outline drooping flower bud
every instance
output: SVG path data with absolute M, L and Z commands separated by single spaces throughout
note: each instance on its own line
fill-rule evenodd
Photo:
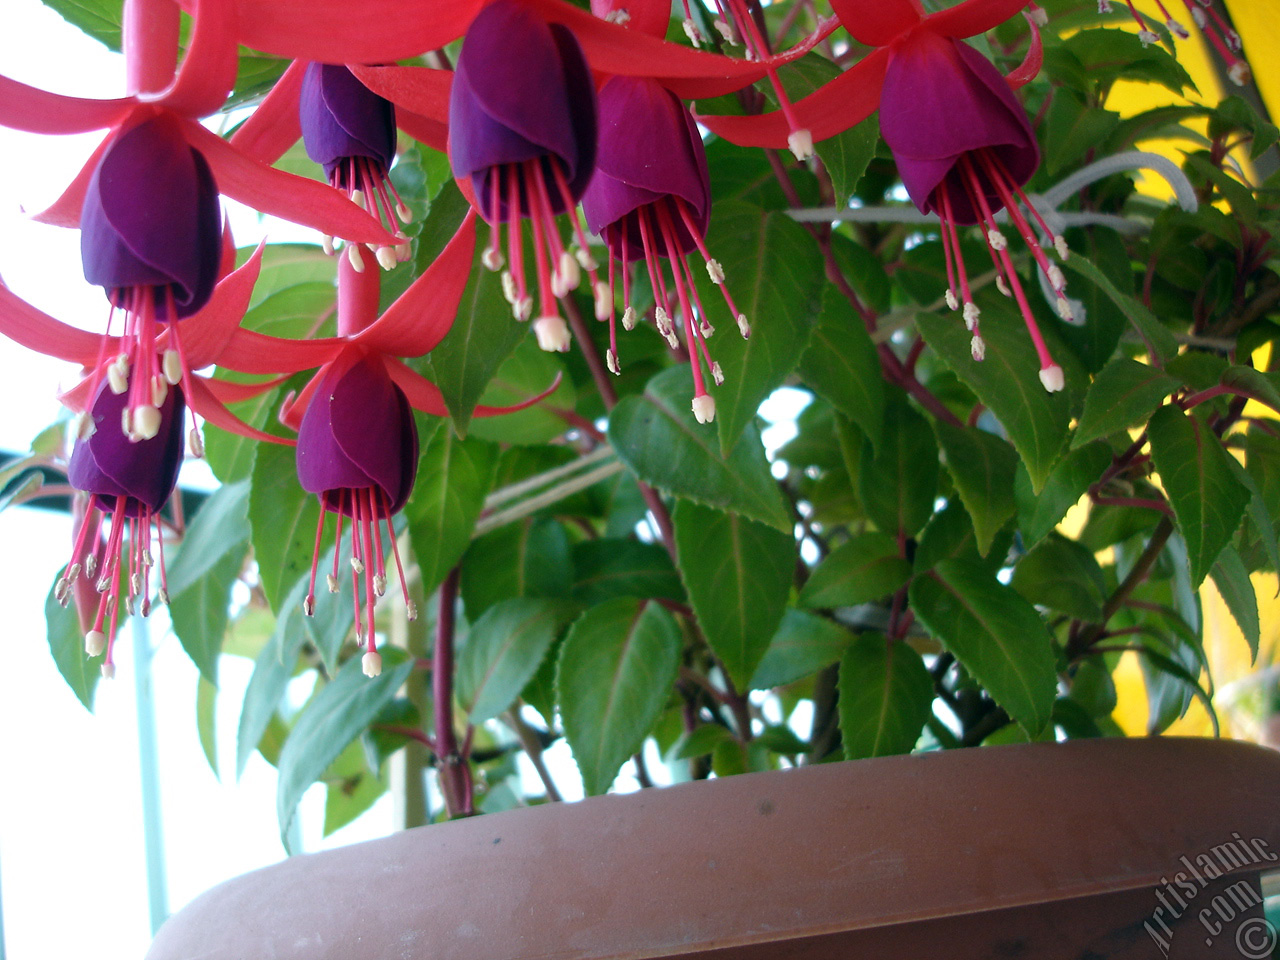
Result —
M 100 384 L 89 414 L 97 428 L 75 443 L 67 476 L 71 486 L 89 495 L 88 513 L 93 515 L 82 523 L 69 564 L 55 587 L 55 595 L 65 606 L 74 590 L 79 603 L 79 577 L 96 586 L 99 599 L 92 614 L 87 617 L 86 650 L 93 657 L 105 651 L 104 676 L 114 674 L 112 651 L 121 604 L 146 616 L 150 605 L 150 571 L 155 561 L 151 550 L 153 538 L 158 550 L 162 599 L 167 591 L 162 540 L 159 535 L 158 516 L 175 487 L 183 456 L 185 402 L 180 386 L 171 388 L 158 406 L 158 423 L 152 437 L 132 441 L 114 426 L 130 413 L 124 393 L 115 393 L 105 381 Z M 100 535 L 104 518 L 111 518 L 105 538 Z
M 548 24 L 517 0 L 494 0 L 476 17 L 465 36 L 450 94 L 450 158 L 454 176 L 469 183 L 481 215 L 492 225 L 490 243 L 483 262 L 492 270 L 509 264 L 503 285 L 517 320 L 535 315 L 522 249 L 522 220 L 531 220 L 535 273 L 540 303 L 537 316 L 558 315 L 554 300 L 576 287 L 581 266 L 596 285 L 595 267 L 587 252 L 587 239 L 575 211 L 595 167 L 597 130 L 595 93 L 587 63 L 573 34 L 561 24 Z M 555 216 L 568 212 L 579 246 L 577 259 L 562 243 Z M 507 227 L 506 257 L 498 235 L 503 224 Z

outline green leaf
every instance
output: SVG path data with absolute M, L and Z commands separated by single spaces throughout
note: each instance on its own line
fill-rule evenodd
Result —
M 432 434 L 423 438 L 415 488 L 404 510 L 421 574 L 423 593 L 430 595 L 466 551 L 486 497 L 491 488 L 498 458 L 498 448 L 485 441 L 472 439 L 462 440 L 445 424 L 440 423 Z
M 197 731 L 202 751 L 216 779 L 220 779 L 217 756 L 216 735 L 216 709 L 217 687 L 201 675 L 198 680 L 196 707 Z
M 1087 278 L 1127 316 L 1149 351 L 1160 363 L 1177 355 L 1178 347 L 1176 339 L 1144 305 L 1132 296 L 1119 290 L 1102 270 L 1083 256 L 1073 255 L 1067 262 L 1071 269 Z
M 1187 72 L 1168 52 L 1156 45 L 1144 46 L 1136 34 L 1123 30 L 1097 28 L 1079 31 L 1062 43 L 1062 47 L 1077 56 L 1088 79 L 1102 89 L 1108 88 L 1118 79 L 1129 79 L 1159 84 L 1176 94 L 1181 94 L 1186 88 L 1195 86 Z
M 1045 123 L 1045 148 L 1046 170 L 1053 177 L 1077 164 L 1086 153 L 1093 150 L 1112 133 L 1119 123 L 1119 115 L 1114 112 L 1088 106 L 1068 92 L 1053 98 Z
M 515 350 L 501 365 L 483 393 L 479 402 L 489 406 L 509 406 L 528 401 L 559 381 L 556 390 L 542 402 L 519 412 L 472 421 L 469 427 L 470 434 L 491 441 L 529 445 L 545 443 L 565 433 L 568 428 L 566 420 L 552 410 L 573 410 L 577 401 L 576 391 L 572 382 L 565 374 L 564 365 L 557 356 L 540 349 L 535 339 L 527 337 L 517 345 Z
M 476 539 L 463 557 L 461 572 L 461 593 L 468 616 L 474 620 L 492 605 L 510 597 L 567 597 L 573 574 L 569 542 L 564 527 L 554 519 L 527 519 L 502 527 Z
M 1007 442 L 988 432 L 972 427 L 960 427 L 938 419 L 932 424 L 945 456 L 945 465 L 968 512 L 974 527 L 979 552 L 985 556 L 998 532 L 1015 512 L 1014 479 L 1019 462 L 1016 452 Z
M 367 810 L 387 791 L 387 781 L 376 772 L 370 770 L 366 752 L 357 739 L 348 744 L 321 777 L 326 786 L 326 797 L 323 833 L 326 837 L 350 823 Z
M 1021 457 L 1037 493 L 1044 484 L 1064 445 L 1068 429 L 1070 389 L 1048 394 L 1039 380 L 1039 359 L 1024 329 L 1015 322 L 1005 322 L 1005 316 L 992 316 L 981 328 L 986 344 L 985 361 L 975 363 L 970 352 L 970 334 L 956 317 L 923 312 L 917 318 L 917 326 L 927 342 L 998 419 Z
M 679 576 L 666 550 L 656 544 L 642 542 L 632 539 L 602 538 L 574 544 L 572 551 L 574 570 L 573 600 L 583 606 L 589 607 L 617 597 L 666 599 L 678 602 L 685 601 L 685 592 Z
M 1055 657 L 1051 638 L 1038 613 L 1016 591 L 961 560 L 942 560 L 927 572 L 914 578 L 909 593 L 911 607 L 920 621 L 949 650 L 1002 708 L 1034 739 L 1050 720 L 1056 689 Z
M 1267 471 L 1264 460 L 1257 452 L 1256 438 L 1266 436 L 1260 431 L 1250 431 L 1246 440 L 1246 455 L 1248 467 L 1241 465 L 1235 457 L 1231 458 L 1230 464 L 1236 477 L 1250 493 L 1248 513 L 1266 554 L 1272 570 L 1280 571 L 1280 545 L 1277 540 L 1270 500 L 1257 476 L 1262 475 L 1265 483 Z M 1275 472 L 1274 460 L 1271 471 L 1273 482 L 1280 479 Z M 1274 438 L 1267 438 L 1275 450 Z M 1280 596 L 1280 583 L 1277 583 L 1277 596 Z
M 784 614 L 782 621 L 750 683 L 750 689 L 767 689 L 792 683 L 809 675 L 837 661 L 852 638 L 849 631 L 830 620 L 804 611 L 788 609 Z
M 706 243 L 725 271 L 725 288 L 750 324 L 751 336 L 745 340 L 739 335 L 736 318 L 729 310 L 723 293 L 703 269 L 695 274 L 701 303 L 718 334 L 708 341 L 708 349 L 724 371 L 724 384 L 713 389 L 721 455 L 728 457 L 762 402 L 795 368 L 808 343 L 823 281 L 823 259 L 808 232 L 783 212 L 768 214 L 750 203 L 717 203 Z
M 285 629 L 283 617 L 277 624 L 276 633 L 258 654 L 243 700 L 237 731 L 236 778 L 240 778 L 250 757 L 261 742 L 269 727 L 294 671 L 294 658 L 284 661 L 281 655 L 283 647 L 281 632 Z M 292 616 L 301 619 L 301 609 L 295 606 Z
M 84 638 L 74 606 L 62 607 L 55 598 L 54 589 L 62 574 L 61 569 L 56 576 L 47 596 L 44 609 L 49 647 L 58 670 L 77 698 L 88 711 L 93 712 L 94 693 L 106 654 L 91 658 L 86 656 Z
M 727 457 L 721 458 L 708 427 L 697 423 L 691 411 L 692 381 L 687 367 L 671 367 L 648 382 L 644 394 L 621 399 L 610 417 L 609 438 L 620 459 L 644 482 L 676 496 L 763 522 L 790 534 L 793 524 L 770 470 L 757 430 L 750 425 Z
M 1255 400 L 1269 407 L 1275 411 L 1280 412 L 1280 392 L 1268 376 L 1250 367 L 1239 365 L 1232 365 L 1222 375 L 1220 383 L 1235 394 Z
M 1098 480 L 1112 461 L 1112 452 L 1106 444 L 1099 441 L 1082 446 L 1070 452 L 1056 465 L 1039 493 L 1033 491 L 1030 479 L 1024 467 L 1020 467 L 1015 477 L 1014 492 L 1018 510 L 1018 524 L 1027 545 L 1033 545 L 1054 529 L 1070 509 L 1084 496 L 1089 486 Z
M 770 527 L 730 513 L 724 513 L 682 500 L 673 512 L 677 553 L 681 575 L 705 638 L 737 689 L 745 689 L 776 631 L 784 612 L 797 557 L 794 538 Z
M 834 608 L 875 601 L 892 594 L 906 583 L 911 574 L 911 564 L 902 557 L 894 536 L 877 531 L 868 531 L 853 536 L 834 550 L 815 568 L 800 593 L 798 605 L 808 608 Z
M 980 569 L 989 570 L 992 574 L 1004 564 L 1013 538 L 1008 528 L 999 535 L 985 557 L 978 553 L 976 537 L 969 514 L 958 497 L 952 497 L 942 509 L 934 514 L 920 536 L 913 562 L 913 569 L 916 574 L 926 571 L 943 559 L 962 559 Z
M 245 561 L 242 544 L 241 550 L 226 553 L 197 581 L 181 593 L 173 596 L 169 612 L 174 630 L 187 653 L 208 681 L 216 685 L 218 660 L 227 626 L 232 587 L 237 582 Z
M 1018 562 L 1011 583 L 1012 587 L 1031 602 L 1060 612 L 1088 623 L 1101 623 L 1106 594 L 1106 582 L 1101 569 L 1091 552 L 1076 541 L 1054 534 L 1041 542 Z
M 566 736 L 580 770 L 587 795 L 605 793 L 623 763 L 639 749 L 667 699 L 676 675 L 681 647 L 681 635 L 672 617 L 656 603 L 620 597 L 591 609 L 573 625 L 562 646 L 558 663 L 556 687 Z
M 253 546 L 263 590 L 273 610 L 281 610 L 280 605 L 299 578 L 309 573 L 315 545 L 315 534 L 321 508 L 316 497 L 303 491 L 297 480 L 294 448 L 262 443 L 255 456 L 248 510 Z M 326 531 L 326 543 L 332 544 L 332 535 Z
M 1083 311 L 1080 324 L 1069 324 L 1054 316 L 1050 321 L 1052 328 L 1080 359 L 1090 374 L 1096 374 L 1114 355 L 1120 339 L 1129 326 L 1128 318 L 1118 306 L 1083 275 L 1073 272 L 1071 263 L 1076 259 L 1099 266 L 1118 289 L 1132 288 L 1133 276 L 1125 241 L 1118 232 L 1101 226 L 1092 226 L 1087 230 L 1076 228 L 1068 230 L 1064 235 L 1074 254 L 1061 264 L 1070 298 L 1079 302 Z
M 859 123 L 815 145 L 815 150 L 829 174 L 835 194 L 834 203 L 842 207 L 854 191 L 868 165 L 875 155 L 879 139 L 878 117 L 874 114 Z M 788 95 L 794 102 L 814 92 L 839 75 L 841 70 L 829 60 L 811 53 L 779 70 L 779 77 Z M 771 95 L 770 102 L 777 102 Z
M 425 364 L 430 377 L 440 389 L 457 431 L 465 435 L 475 407 L 490 381 L 506 358 L 526 334 L 527 327 L 513 319 L 511 308 L 502 295 L 499 274 L 485 268 L 480 261 L 485 244 L 477 243 L 475 258 L 456 318 L 449 332 L 430 354 Z M 457 190 L 448 186 L 442 194 Z
M 1249 499 L 1248 492 L 1236 477 L 1219 439 L 1199 418 L 1185 414 L 1175 406 L 1165 405 L 1151 419 L 1148 429 L 1153 461 L 1172 505 L 1179 529 L 1187 543 L 1192 586 L 1198 586 L 1212 567 L 1219 554 L 1239 526 Z
M 799 372 L 806 383 L 831 403 L 835 408 L 855 422 L 876 448 L 880 447 L 886 404 L 885 388 L 877 353 L 864 324 L 845 297 L 832 285 L 824 293 L 821 313 L 809 347 L 800 361 Z
M 859 497 L 868 515 L 880 530 L 888 534 L 910 536 L 919 531 L 931 516 L 937 491 L 938 465 L 937 443 L 927 421 L 904 401 L 897 401 L 887 408 L 884 419 L 884 438 L 879 448 L 873 448 L 869 440 L 863 443 L 857 479 Z
M 509 707 L 534 675 L 561 628 L 571 619 L 571 608 L 563 602 L 538 598 L 514 597 L 491 606 L 472 626 L 457 661 L 456 692 L 459 703 L 468 713 L 468 723 L 478 725 L 497 716 Z
M 383 648 L 384 667 L 381 676 L 370 678 L 363 676 L 360 657 L 351 658 L 312 698 L 297 718 L 280 754 L 278 762 L 279 780 L 277 798 L 277 814 L 282 841 L 289 850 L 288 837 L 298 804 L 306 791 L 325 771 L 351 742 L 359 736 L 408 677 L 414 666 L 412 659 L 395 665 L 400 656 L 394 648 Z
M 839 723 L 845 758 L 849 760 L 911 752 L 930 714 L 933 697 L 933 682 L 919 654 L 903 642 L 888 642 L 879 634 L 865 634 L 854 639 L 841 658 L 839 673 Z
M 1261 636 L 1257 599 L 1250 577 L 1237 551 L 1229 545 L 1222 551 L 1210 572 L 1213 581 L 1250 647 L 1252 662 L 1256 662 Z
M 1084 407 L 1071 446 L 1075 450 L 1096 439 L 1108 436 L 1146 421 L 1163 400 L 1179 388 L 1179 381 L 1160 370 L 1121 356 L 1098 372 L 1085 398 Z
M 733 733 L 724 726 L 714 723 L 703 723 L 688 733 L 683 735 L 672 749 L 670 756 L 676 760 L 688 760 L 711 754 L 720 744 L 735 740 Z

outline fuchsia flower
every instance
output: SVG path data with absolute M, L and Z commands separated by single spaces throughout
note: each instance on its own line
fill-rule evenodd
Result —
M 298 395 L 287 400 L 280 419 L 299 431 L 297 446 L 299 477 L 304 489 L 318 494 L 322 507 L 304 612 L 313 613 L 319 552 L 327 512 L 338 515 L 338 547 L 346 518 L 350 518 L 350 561 L 358 640 L 365 644 L 364 671 L 372 677 L 382 668 L 374 633 L 374 605 L 386 586 L 384 526 L 399 568 L 392 518 L 409 497 L 417 464 L 417 437 L 409 407 L 440 417 L 448 414 L 440 390 L 396 358 L 428 354 L 449 331 L 465 288 L 475 246 L 475 214 L 470 212 L 438 258 L 379 316 L 380 272 L 356 270 L 348 257 L 338 260 L 338 337 L 294 342 L 242 329 L 235 330 L 222 349 L 219 362 L 247 373 L 271 373 L 320 368 Z M 555 382 L 546 391 L 510 408 L 478 407 L 475 415 L 488 416 L 523 409 L 554 391 Z M 330 590 L 338 590 L 340 548 L 327 579 Z M 411 618 L 415 615 L 401 574 L 400 583 Z
M 717 385 L 724 380 L 719 365 L 711 359 L 704 339 L 714 331 L 705 318 L 686 255 L 698 250 L 713 281 L 719 285 L 744 337 L 750 333 L 746 317 L 738 311 L 724 283 L 724 272 L 705 247 L 704 236 L 712 208 L 705 150 L 694 121 L 682 102 L 655 80 L 614 77 L 600 91 L 601 132 L 596 174 L 582 201 L 589 229 L 603 237 L 610 253 L 609 286 L 610 347 L 605 357 L 611 372 L 620 373 L 613 308 L 614 258 L 622 264 L 624 327 L 631 329 L 638 319 L 630 303 L 630 262 L 643 259 L 657 301 L 654 323 L 673 349 L 679 345 L 669 310 L 674 292 L 695 379 L 694 411 L 700 423 L 714 420 L 715 404 L 705 385 L 703 363 Z M 665 259 L 670 270 L 670 286 L 661 262 Z
M 1251 82 L 1252 74 L 1249 65 L 1241 56 L 1242 44 L 1239 35 L 1216 9 L 1211 0 L 1183 0 L 1195 24 L 1208 38 L 1226 65 L 1229 78 L 1239 87 Z M 1149 29 L 1146 22 L 1131 0 L 1124 0 L 1132 17 L 1139 27 L 1139 38 L 1146 47 L 1160 39 L 1155 32 Z M 1171 16 L 1161 0 L 1154 0 L 1170 33 L 1180 39 L 1187 40 L 1190 35 L 1186 28 Z M 1098 0 L 1098 11 L 1101 15 L 1112 11 L 1112 0 Z
M 548 24 L 515 0 L 495 0 L 483 9 L 468 29 L 458 61 L 449 105 L 450 159 L 455 177 L 470 184 L 481 214 L 492 227 L 483 263 L 495 271 L 509 261 L 510 269 L 503 274 L 503 289 L 517 320 L 529 320 L 533 307 L 523 256 L 523 219 L 531 222 L 534 265 L 540 304 L 534 329 L 543 350 L 568 350 L 569 332 L 555 302 L 579 284 L 581 271 L 585 269 L 597 294 L 598 313 L 604 309 L 595 269 L 576 207 L 594 171 L 597 139 L 595 92 L 585 58 L 571 31 L 559 24 Z M 579 246 L 573 253 L 562 243 L 555 217 L 567 213 Z M 501 250 L 500 227 L 507 229 L 506 258 Z

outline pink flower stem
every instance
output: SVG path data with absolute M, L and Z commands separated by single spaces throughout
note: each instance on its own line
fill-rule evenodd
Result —
M 175 0 L 126 0 L 123 12 L 122 37 L 126 66 L 127 94 L 133 95 L 158 93 L 166 89 L 173 80 L 176 71 L 179 40 L 180 10 Z

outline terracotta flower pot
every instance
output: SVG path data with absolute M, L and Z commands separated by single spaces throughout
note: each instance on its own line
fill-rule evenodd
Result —
M 507 960 L 511 958 L 619 958 L 713 956 L 720 960 L 897 958 L 1241 956 L 1236 938 L 1244 924 L 1265 936 L 1261 904 L 1239 901 L 1280 867 L 1280 753 L 1231 741 L 1153 739 L 1080 741 L 987 748 L 822 765 L 544 806 L 415 829 L 378 841 L 296 858 L 227 882 L 193 902 L 161 928 L 148 960 Z M 1229 923 L 1211 912 L 1220 900 L 1235 914 Z M 1221 927 L 1213 935 L 1201 912 Z

